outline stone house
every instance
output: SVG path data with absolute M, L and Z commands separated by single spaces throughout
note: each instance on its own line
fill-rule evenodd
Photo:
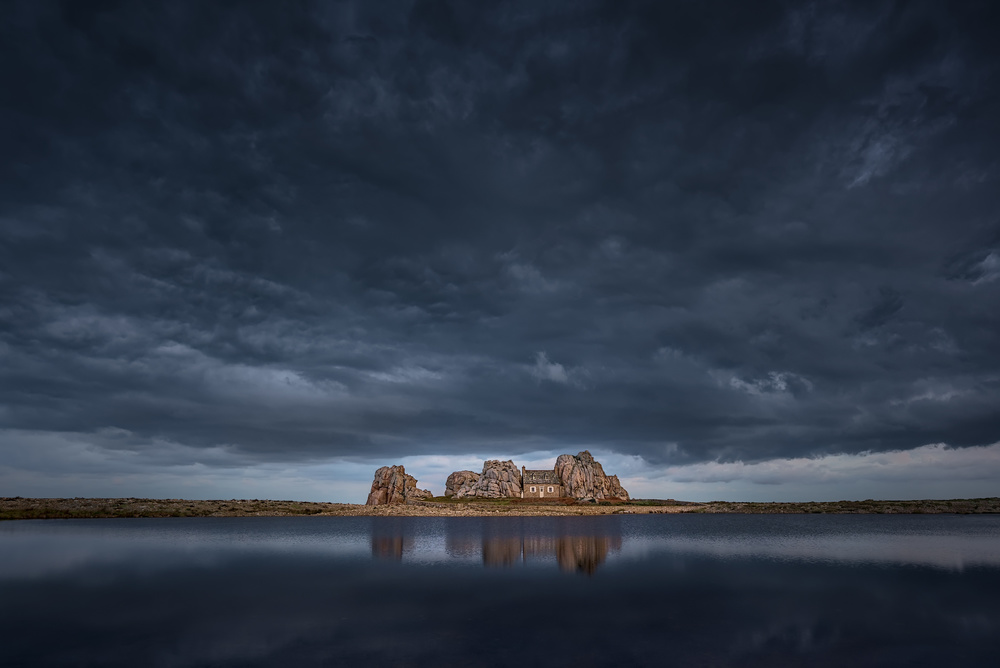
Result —
M 522 466 L 522 498 L 552 498 L 565 496 L 565 491 L 560 478 L 554 470 L 528 470 Z

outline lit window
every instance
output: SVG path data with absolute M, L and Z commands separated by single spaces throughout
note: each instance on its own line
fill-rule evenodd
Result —
M 547 491 L 550 493 L 554 492 L 553 491 L 553 487 L 551 486 L 549 486 Z

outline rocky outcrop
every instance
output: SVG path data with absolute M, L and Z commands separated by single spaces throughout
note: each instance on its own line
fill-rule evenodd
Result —
M 370 506 L 403 504 L 410 500 L 424 499 L 432 497 L 432 493 L 427 490 L 421 490 L 416 487 L 417 480 L 412 476 L 406 474 L 403 465 L 380 467 L 375 473 L 371 489 L 366 504 Z
M 521 471 L 514 465 L 513 461 L 487 460 L 484 464 L 483 472 L 474 483 L 465 485 L 455 492 L 455 498 L 473 497 L 492 498 L 521 497 L 522 487 L 522 480 Z
M 607 476 L 600 463 L 596 461 L 588 451 L 583 451 L 576 455 L 561 455 L 556 459 L 555 470 L 562 482 L 566 495 L 582 500 L 614 498 L 624 500 L 630 499 L 628 493 L 621 485 L 617 475 Z
M 455 496 L 459 490 L 465 490 L 467 493 L 478 480 L 481 474 L 466 470 L 453 472 L 449 475 L 446 481 L 444 496 L 448 497 Z
M 432 499 L 434 495 L 430 490 L 427 490 L 416 488 L 416 479 L 411 476 L 406 476 L 413 481 L 413 487 L 407 487 L 407 494 L 406 498 L 409 500 Z

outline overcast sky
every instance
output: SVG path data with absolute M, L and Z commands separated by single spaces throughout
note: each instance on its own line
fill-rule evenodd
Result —
M 636 496 L 702 499 L 805 499 L 996 496 L 1000 468 L 1000 5 L 993 2 L 446 2 L 205 3 L 201 2 L 25 2 L 4 3 L 0 44 L 0 496 L 163 496 L 363 501 L 375 467 L 399 462 L 438 494 L 448 472 L 495 457 L 548 467 L 559 453 L 590 449 Z

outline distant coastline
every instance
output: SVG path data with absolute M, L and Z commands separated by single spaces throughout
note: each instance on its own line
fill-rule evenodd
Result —
M 625 502 L 577 502 L 571 499 L 560 499 L 547 502 L 536 499 L 457 500 L 440 497 L 400 505 L 372 506 L 357 504 L 266 500 L 199 500 L 120 498 L 40 498 L 4 497 L 0 500 L 0 520 L 193 517 L 392 516 L 548 516 L 700 513 L 769 514 L 977 514 L 1000 513 L 1000 497 L 942 500 L 882 500 L 815 502 L 693 502 L 637 499 Z

